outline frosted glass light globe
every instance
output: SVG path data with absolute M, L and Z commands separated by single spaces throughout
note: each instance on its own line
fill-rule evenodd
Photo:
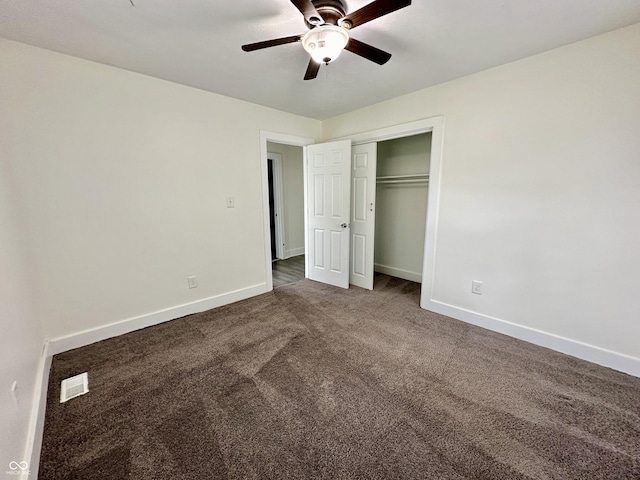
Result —
M 349 41 L 349 36 L 346 30 L 334 25 L 326 24 L 314 28 L 307 32 L 302 39 L 303 46 L 305 49 L 317 63 L 323 63 L 327 64 L 333 61 L 338 57 Z

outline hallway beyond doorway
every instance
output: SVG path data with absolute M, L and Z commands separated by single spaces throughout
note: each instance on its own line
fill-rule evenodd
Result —
M 293 283 L 305 278 L 305 255 L 299 255 L 283 260 L 277 260 L 272 263 L 273 285 L 275 288 Z

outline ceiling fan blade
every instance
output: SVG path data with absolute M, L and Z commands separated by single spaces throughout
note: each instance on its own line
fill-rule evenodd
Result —
M 392 55 L 389 53 L 350 37 L 349 41 L 345 47 L 346 50 L 365 58 L 378 64 L 382 65 L 389 61 Z
M 347 15 L 342 21 L 347 21 L 351 23 L 351 29 L 370 21 L 378 18 L 405 7 L 411 5 L 411 0 L 376 0 L 371 3 Z
M 312 25 L 318 25 L 324 23 L 324 21 L 310 0 L 290 0 L 294 5 L 304 16 L 307 21 Z
M 286 44 L 290 43 L 294 43 L 300 41 L 303 35 L 297 35 L 293 36 L 285 37 L 282 38 L 259 42 L 244 45 L 241 47 L 243 51 L 248 52 L 265 48 Z
M 321 65 L 321 64 L 310 58 L 310 60 L 307 69 L 305 73 L 304 80 L 309 80 L 314 79 L 316 78 Z

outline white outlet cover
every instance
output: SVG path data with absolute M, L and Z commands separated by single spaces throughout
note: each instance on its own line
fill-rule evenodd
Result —
M 473 294 L 482 295 L 482 291 L 483 283 L 479 281 L 474 281 L 476 280 L 472 281 L 472 292 Z

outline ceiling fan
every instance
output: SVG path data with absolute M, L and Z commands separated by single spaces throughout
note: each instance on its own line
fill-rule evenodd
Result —
M 336 59 L 344 49 L 363 57 L 380 65 L 384 64 L 391 58 L 391 54 L 350 37 L 349 31 L 363 24 L 410 5 L 412 0 L 376 0 L 353 12 L 347 14 L 343 0 L 290 0 L 303 15 L 309 31 L 305 34 L 291 36 L 244 45 L 240 48 L 247 52 L 301 41 L 304 48 L 311 56 L 304 78 L 308 80 L 316 78 L 321 64 L 328 64 Z

